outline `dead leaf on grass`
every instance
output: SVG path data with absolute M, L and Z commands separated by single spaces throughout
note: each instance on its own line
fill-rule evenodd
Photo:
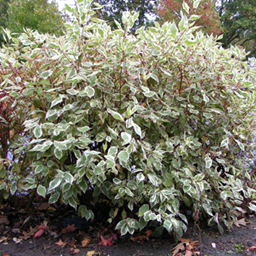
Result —
M 61 232 L 63 234 L 75 231 L 77 228 L 76 226 L 75 228 L 75 224 L 70 225 L 69 223 L 67 226 L 68 227 L 63 228 Z
M 67 242 L 63 242 L 60 238 L 59 241 L 55 243 L 57 245 L 61 247 L 62 248 L 64 248 L 66 246 Z
M 246 223 L 245 218 L 240 219 L 238 220 L 237 218 L 234 224 L 238 227 L 240 227 L 240 225 L 246 226 L 249 222 L 247 222 Z
M 84 239 L 83 239 L 81 243 L 83 248 L 87 246 L 91 241 L 91 238 L 86 238 Z

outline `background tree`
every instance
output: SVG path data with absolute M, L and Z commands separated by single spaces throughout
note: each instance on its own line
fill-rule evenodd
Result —
M 0 0 L 0 25 L 1 27 L 5 27 L 7 22 L 8 17 L 7 8 L 8 10 L 8 5 L 10 1 L 11 0 Z
M 97 16 L 102 19 L 106 21 L 108 21 L 112 28 L 117 28 L 116 23 L 115 25 L 114 19 L 118 21 L 121 25 L 122 23 L 122 13 L 125 11 L 139 11 L 140 13 L 138 18 L 135 23 L 133 30 L 135 30 L 141 26 L 146 25 L 150 23 L 150 16 L 154 17 L 155 13 L 155 8 L 156 0 L 125 0 L 127 1 L 119 0 L 98 0 L 94 2 L 96 2 L 101 5 L 105 6 L 101 9 L 97 11 Z
M 246 51 L 251 51 L 250 56 L 255 56 L 256 52 L 255 44 L 256 36 L 256 4 L 255 0 L 222 0 L 218 3 L 220 3 L 217 7 L 219 14 L 221 18 L 223 35 L 223 39 L 221 40 L 223 47 L 227 48 L 231 45 L 238 44 L 245 47 Z
M 0 0 L 0 35 L 1 33 L 0 38 L 0 45 L 3 41 L 2 32 L 2 28 L 5 28 L 6 26 L 6 25 L 8 18 L 8 14 L 7 9 L 8 11 L 8 5 L 10 1 L 11 0 Z
M 13 32 L 21 33 L 24 27 L 36 30 L 41 33 L 48 33 L 52 34 L 59 35 L 63 34 L 63 30 L 65 29 L 64 25 L 64 21 L 58 9 L 58 4 L 54 1 L 50 3 L 46 0 L 12 0 L 9 7 L 8 12 L 8 18 L 7 27 Z
M 190 15 L 199 15 L 202 17 L 196 21 L 195 25 L 201 26 L 203 30 L 208 34 L 212 34 L 217 35 L 221 33 L 220 24 L 220 20 L 218 14 L 216 10 L 215 5 L 216 0 L 202 0 L 200 4 L 197 9 L 193 9 L 193 0 L 189 0 L 185 2 L 190 6 Z M 183 0 L 162 0 L 158 2 L 157 11 L 160 21 L 160 23 L 164 23 L 165 21 L 169 21 L 173 20 L 177 23 L 181 20 L 180 11 L 182 7 Z

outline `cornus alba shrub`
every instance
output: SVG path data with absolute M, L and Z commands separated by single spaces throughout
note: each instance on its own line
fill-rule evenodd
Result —
M 58 37 L 43 35 L 27 30 L 16 38 L 6 31 L 10 44 L 1 48 L 1 89 L 8 91 L 11 96 L 26 102 L 28 111 L 24 125 L 29 144 L 24 146 L 30 161 L 25 172 L 2 171 L 0 188 L 5 191 L 28 191 L 35 190 L 41 196 L 49 198 L 50 204 L 60 201 L 77 209 L 80 215 L 89 219 L 94 217 L 93 205 L 108 201 L 110 206 L 109 221 L 119 217 L 116 229 L 120 229 L 122 235 L 153 225 L 158 231 L 164 228 L 169 232 L 173 231 L 176 237 L 182 236 L 187 224 L 186 210 L 191 210 L 196 222 L 202 216 L 209 218 L 209 224 L 217 223 L 221 232 L 223 222 L 227 225 L 239 215 L 242 206 L 247 210 L 256 211 L 255 188 L 253 172 L 245 167 L 246 160 L 254 146 L 251 139 L 255 130 L 255 74 L 243 60 L 246 52 L 236 47 L 226 50 L 216 43 L 216 38 L 205 35 L 193 26 L 193 21 L 199 17 L 183 15 L 179 24 L 169 22 L 146 29 L 142 26 L 134 35 L 129 33 L 139 13 L 124 12 L 123 17 L 123 26 L 117 23 L 119 28 L 113 31 L 105 22 L 93 17 L 92 1 L 79 1 L 75 8 L 67 7 L 77 20 L 72 24 L 68 24 L 65 36 Z M 183 7 L 187 13 L 189 8 L 184 2 Z M 10 181 L 11 174 L 15 174 L 15 180 Z M 18 72 L 13 72 L 14 67 Z

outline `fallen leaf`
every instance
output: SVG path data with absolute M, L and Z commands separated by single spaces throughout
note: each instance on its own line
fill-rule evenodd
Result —
M 86 255 L 87 256 L 93 256 L 95 254 L 99 254 L 95 251 L 88 251 Z
M 67 226 L 68 227 L 63 228 L 61 232 L 63 234 L 75 231 L 77 228 L 76 229 L 75 224 L 70 225 L 69 223 Z
M 182 242 L 178 244 L 172 249 L 169 251 L 172 251 L 172 254 L 173 256 L 178 255 L 176 254 L 180 252 L 178 251 L 185 251 L 185 247 L 183 242 Z
M 51 207 L 48 207 L 47 211 L 55 212 L 57 210 L 55 208 L 50 206 Z
M 72 255 L 80 253 L 80 249 L 75 248 L 77 249 L 71 248 L 70 251 L 71 251 L 70 254 Z
M 186 250 L 185 256 L 192 256 L 193 254 L 193 252 L 189 250 Z
M 131 235 L 130 239 L 134 242 L 139 241 L 142 243 L 140 244 L 143 244 L 145 240 L 149 241 L 149 237 L 151 236 L 153 232 L 150 230 L 148 230 L 144 233 L 147 235 L 141 235 L 136 237 L 132 237 Z
M 47 222 L 43 222 L 45 223 L 41 223 L 40 225 L 36 225 L 37 230 L 41 230 L 40 229 L 44 230 L 48 230 Z
M 20 228 L 14 228 L 10 231 L 12 231 L 12 233 L 17 234 L 21 233 Z
M 102 236 L 101 237 L 101 243 L 100 241 L 99 245 L 105 246 L 109 245 L 110 246 L 114 245 L 112 243 L 113 237 L 111 236 L 110 238 L 106 239 Z
M 28 216 L 24 221 L 21 226 L 22 227 L 30 220 L 31 216 Z
M 65 247 L 67 243 L 62 241 L 60 238 L 59 241 L 55 243 L 57 245 L 61 247 L 62 248 L 64 248 Z
M 256 251 L 256 246 L 252 246 L 246 251 L 254 251 L 252 252 Z
M 33 237 L 34 239 L 42 236 L 45 232 L 45 230 L 43 229 L 39 229 L 34 235 Z
M 43 211 L 43 210 L 47 210 L 48 208 L 49 206 L 50 208 L 50 204 L 46 202 L 44 203 L 42 203 L 38 208 L 38 210 Z
M 215 248 L 216 248 L 216 244 L 214 243 L 212 243 L 212 247 Z
M 3 256 L 11 256 L 9 254 L 5 253 L 4 252 Z
M 240 227 L 240 225 L 246 226 L 249 222 L 247 222 L 246 223 L 245 218 L 243 218 L 239 220 L 237 219 L 234 224 L 238 227 Z
M 0 238 L 0 243 L 4 242 L 2 243 L 7 244 L 8 244 L 7 239 L 8 241 L 8 237 L 3 236 L 1 237 Z
M 14 237 L 13 240 L 16 244 L 18 244 L 22 241 L 24 241 L 20 238 L 18 238 Z
M 30 225 L 30 231 L 28 232 L 24 231 L 21 233 L 25 236 L 20 236 L 20 238 L 23 238 L 21 239 L 26 240 L 30 238 L 35 234 L 36 230 L 36 228 L 33 229 Z
M 116 234 L 112 233 L 111 232 L 113 240 L 117 241 L 116 240 L 118 239 Z
M 190 244 L 189 244 L 185 247 L 186 251 L 189 250 L 187 251 L 192 251 L 194 248 L 195 247 Z
M 45 220 L 43 224 L 42 222 L 41 224 L 36 226 L 37 231 L 34 235 L 33 238 L 37 238 L 42 236 L 42 235 L 46 232 L 44 231 L 49 229 L 47 225 L 47 223 Z
M 189 239 L 180 238 L 179 241 L 182 241 L 178 244 L 172 249 L 169 251 L 172 251 L 172 255 L 174 256 L 178 254 L 180 250 L 181 251 L 185 251 L 186 249 L 186 254 L 187 254 L 186 256 L 190 255 L 189 253 L 193 251 L 194 247 L 194 246 L 198 245 L 198 241 L 192 241 Z M 191 256 L 193 254 L 192 252 Z
M 152 234 L 153 233 L 152 230 L 147 230 L 145 233 L 147 237 L 150 237 Z
M 48 232 L 51 233 L 49 234 L 55 238 L 58 238 L 59 236 L 56 232 L 52 231 Z
M 77 241 L 73 238 L 75 237 L 72 237 L 72 240 L 71 240 L 67 238 L 66 239 L 67 242 L 70 247 L 74 248 Z
M 87 246 L 91 241 L 91 238 L 86 238 L 84 239 L 83 239 L 81 243 L 83 248 Z
M 2 224 L 9 225 L 9 220 L 8 222 L 7 216 L 0 216 L 0 226 Z

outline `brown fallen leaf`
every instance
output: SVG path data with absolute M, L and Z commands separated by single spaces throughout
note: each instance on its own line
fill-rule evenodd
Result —
M 189 239 L 180 238 L 179 241 L 181 242 L 178 244 L 172 249 L 169 251 L 172 251 L 172 255 L 175 256 L 180 252 L 178 251 L 187 251 L 185 252 L 189 255 L 185 255 L 188 256 L 190 255 L 190 252 L 192 252 L 194 248 L 194 246 L 198 245 L 198 241 L 192 241 Z M 192 256 L 193 254 L 193 253 L 191 254 Z
M 3 256 L 11 256 L 9 254 L 5 253 L 4 252 Z
M 240 227 L 240 225 L 246 226 L 249 222 L 247 222 L 246 223 L 245 218 L 240 219 L 238 220 L 237 218 L 234 224 L 238 227 Z
M 172 255 L 175 256 L 180 252 L 178 251 L 185 251 L 185 247 L 183 242 L 182 242 L 178 244 L 172 249 L 169 251 L 172 251 Z
M 149 237 L 151 236 L 153 232 L 151 230 L 147 230 L 145 233 L 145 235 L 141 235 L 136 237 L 131 236 L 130 239 L 134 242 L 140 241 L 141 243 L 142 244 L 143 244 L 145 240 L 149 241 Z
M 83 239 L 81 243 L 83 248 L 87 246 L 91 241 L 91 238 L 86 238 L 84 239 Z
M 146 236 L 149 237 L 152 235 L 153 231 L 152 230 L 148 230 L 146 231 L 145 232 Z
M 193 254 L 193 252 L 189 250 L 186 250 L 185 256 L 192 256 Z
M 1 237 L 0 238 L 0 243 L 4 242 L 2 243 L 7 244 L 8 244 L 7 240 L 8 242 L 8 237 L 3 236 Z
M 28 232 L 24 231 L 21 233 L 25 236 L 20 236 L 21 239 L 25 240 L 30 239 L 33 235 L 34 237 L 35 231 L 36 233 L 36 228 L 32 228 L 30 225 L 30 231 Z
M 75 248 L 75 246 L 77 241 L 73 236 L 71 240 L 67 238 L 66 237 L 67 244 L 68 242 L 69 247 L 74 248 Z
M 50 208 L 50 204 L 46 202 L 45 202 L 41 204 L 40 205 L 38 208 L 39 211 L 47 210 L 48 208 L 49 206 Z
M 74 248 L 70 248 L 70 254 L 73 255 L 80 253 L 80 249 Z
M 9 225 L 9 220 L 8 222 L 7 216 L 4 216 L 0 215 L 0 226 L 1 224 L 8 225 Z
M 59 241 L 55 243 L 57 245 L 61 247 L 62 248 L 64 248 L 65 247 L 67 243 L 62 241 L 60 238 Z
M 61 231 L 62 235 L 63 234 L 75 231 L 77 228 L 76 229 L 75 224 L 70 225 L 69 223 L 67 226 L 68 227 L 63 228 Z

